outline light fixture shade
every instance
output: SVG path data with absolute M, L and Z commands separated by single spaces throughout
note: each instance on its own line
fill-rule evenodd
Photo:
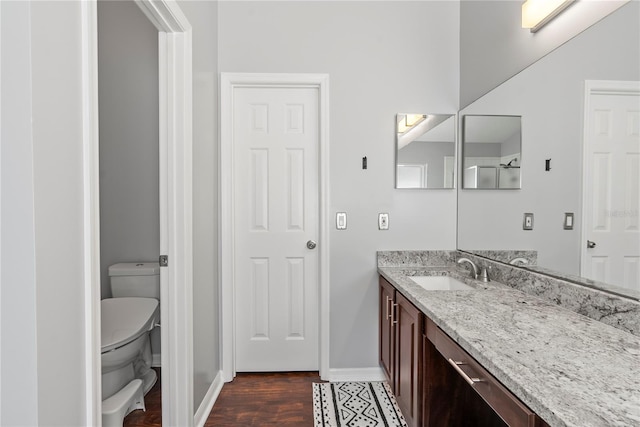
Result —
M 572 4 L 576 0 L 526 0 L 522 6 L 522 28 L 530 28 L 531 32 L 536 32 L 543 26 L 550 21 L 565 9 Z

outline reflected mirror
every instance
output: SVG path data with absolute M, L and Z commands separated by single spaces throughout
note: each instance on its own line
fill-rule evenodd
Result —
M 441 114 L 403 113 L 396 116 L 396 131 L 397 141 L 396 164 L 396 188 L 403 189 L 455 189 L 455 140 L 456 128 L 455 115 L 449 114 Z
M 496 254 L 506 254 L 505 263 L 523 255 L 503 251 L 526 251 L 537 255 L 522 268 L 531 268 L 581 283 L 637 298 L 640 293 L 640 145 L 640 3 L 630 2 L 462 110 L 460 116 L 513 112 L 522 115 L 522 147 L 526 155 L 520 165 L 526 172 L 526 184 L 518 191 L 458 191 L 458 248 L 494 258 Z M 524 213 L 534 214 L 530 230 L 524 230 Z M 608 150 L 620 146 L 622 157 Z M 609 237 L 616 230 L 625 236 Z
M 463 118 L 462 143 L 463 162 L 462 171 L 463 189 L 519 189 L 521 181 L 521 116 L 512 116 L 466 115 Z

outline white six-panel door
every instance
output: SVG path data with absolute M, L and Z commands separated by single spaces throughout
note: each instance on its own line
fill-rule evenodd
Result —
M 235 89 L 233 97 L 234 221 L 235 321 L 236 371 L 272 371 L 319 370 L 318 299 L 318 250 L 312 247 L 317 243 L 319 227 L 318 179 L 319 111 L 318 89 L 301 87 L 249 87 Z
M 585 122 L 585 144 L 584 233 L 582 265 L 582 276 L 631 289 L 640 290 L 640 84 L 635 83 L 636 89 L 621 93 L 614 90 L 601 90 L 587 91 Z M 586 239 L 594 243 L 588 249 Z

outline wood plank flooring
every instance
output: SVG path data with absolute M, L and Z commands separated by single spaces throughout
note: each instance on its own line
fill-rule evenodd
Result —
M 152 368 L 155 369 L 158 375 L 158 379 L 156 383 L 145 397 L 145 403 L 146 411 L 138 410 L 134 411 L 124 418 L 123 427 L 150 427 L 154 426 L 159 427 L 161 426 L 161 417 L 162 413 L 161 408 L 161 379 L 160 368 Z
M 289 373 L 239 373 L 233 382 L 225 384 L 204 427 L 223 426 L 294 426 L 298 427 L 313 426 L 312 382 L 321 382 L 318 372 L 293 372 Z M 135 411 L 125 418 L 124 427 L 161 426 L 161 407 L 160 380 L 158 382 L 145 398 L 147 412 Z

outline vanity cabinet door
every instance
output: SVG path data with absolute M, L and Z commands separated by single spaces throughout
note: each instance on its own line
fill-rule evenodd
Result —
M 394 330 L 392 322 L 392 310 L 394 309 L 395 297 L 395 288 L 383 278 L 379 277 L 379 292 L 380 296 L 379 301 L 379 351 L 380 363 L 388 382 L 393 390 L 394 388 L 394 377 L 393 373 L 394 353 L 395 346 L 394 343 Z
M 421 411 L 422 362 L 421 358 L 422 348 L 422 321 L 423 315 L 414 305 L 398 292 L 396 292 L 396 306 L 394 319 L 396 330 L 395 377 L 395 397 L 409 427 L 416 427 L 420 425 Z

